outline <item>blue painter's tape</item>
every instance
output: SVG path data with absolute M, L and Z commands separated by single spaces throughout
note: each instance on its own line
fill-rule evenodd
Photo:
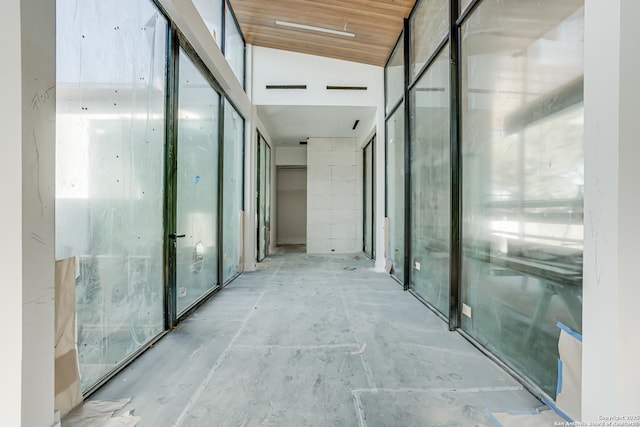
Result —
M 574 420 L 561 410 L 552 402 L 546 399 L 547 398 L 541 398 L 542 402 L 546 404 L 548 406 L 562 418 L 566 421 L 571 422 L 569 423 L 574 423 Z
M 584 341 L 582 335 L 574 331 L 570 328 L 561 322 L 557 322 L 556 326 L 567 333 L 568 334 L 576 339 L 580 342 Z
M 563 383 L 563 363 L 561 359 L 558 359 L 558 379 L 557 384 L 556 397 L 562 393 Z
M 489 409 L 485 409 L 485 412 L 491 421 L 494 423 L 495 427 L 503 427 L 503 426 L 499 421 L 493 414 Z

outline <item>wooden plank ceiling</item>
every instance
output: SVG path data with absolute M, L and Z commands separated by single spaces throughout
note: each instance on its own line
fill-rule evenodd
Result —
M 229 0 L 248 44 L 340 59 L 380 66 L 384 65 L 403 27 L 403 19 L 408 16 L 416 0 Z M 356 37 L 349 37 L 276 25 L 275 20 L 353 33 Z

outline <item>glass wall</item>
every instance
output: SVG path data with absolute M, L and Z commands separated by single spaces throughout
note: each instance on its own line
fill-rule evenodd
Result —
M 414 80 L 429 58 L 433 54 L 437 47 L 447 35 L 449 30 L 449 0 L 423 0 L 418 2 L 414 10 L 410 19 L 410 33 L 411 31 L 410 44 L 411 80 Z
M 193 3 L 201 16 L 210 33 L 214 38 L 218 46 L 221 47 L 222 33 L 222 22 L 224 5 L 223 4 L 223 0 L 193 0 Z
M 258 171 L 257 175 L 258 185 L 258 195 L 257 199 L 258 213 L 258 222 L 257 226 L 258 242 L 258 262 L 262 261 L 268 254 L 270 243 L 270 213 L 271 205 L 270 201 L 271 191 L 271 148 L 261 134 L 258 133 Z
M 463 206 L 462 240 L 464 249 L 461 301 L 472 308 L 473 318 L 462 317 L 463 329 L 518 371 L 531 379 L 552 397 L 556 393 L 558 320 L 580 333 L 581 317 L 584 170 L 583 165 L 583 2 L 575 0 L 559 2 L 548 0 L 536 2 L 484 0 L 461 27 Z
M 176 233 L 185 237 L 176 238 L 176 263 L 177 311 L 179 315 L 212 289 L 217 286 L 218 254 L 218 161 L 219 157 L 218 148 L 219 107 L 220 97 L 202 73 L 185 53 L 181 50 L 179 58 L 178 126 L 177 133 L 177 196 Z
M 394 105 L 403 97 L 404 91 L 404 64 L 404 37 L 401 36 L 394 49 L 392 52 L 385 69 L 385 91 L 386 113 L 389 114 Z
M 375 180 L 375 174 L 374 169 L 375 161 L 374 154 L 375 136 L 368 144 L 363 151 L 364 163 L 363 171 L 364 177 L 363 181 L 364 185 L 363 209 L 364 213 L 363 236 L 363 251 L 370 259 L 375 259 L 375 194 L 374 190 Z
M 583 148 L 583 0 L 527 2 L 523 0 L 419 0 L 409 19 L 410 62 L 409 103 L 410 141 L 404 141 L 403 108 L 388 112 L 402 97 L 403 82 L 389 77 L 392 65 L 401 64 L 396 45 L 386 68 L 387 148 L 386 212 L 390 222 L 388 256 L 393 266 L 392 274 L 401 281 L 404 256 L 410 261 L 409 285 L 416 294 L 449 318 L 450 327 L 461 327 L 468 335 L 550 396 L 554 396 L 557 383 L 558 321 L 579 332 L 582 328 L 583 202 L 584 171 Z M 475 9 L 457 26 L 460 31 L 449 34 L 449 8 L 457 2 L 461 13 L 473 3 Z M 405 231 L 404 216 L 405 173 L 409 174 L 411 220 Z M 453 293 L 461 301 L 455 317 L 449 316 L 449 299 Z M 411 236 L 410 253 L 403 254 L 405 232 Z M 451 240 L 451 235 L 461 234 L 460 253 Z M 459 108 L 458 122 L 450 123 L 452 107 Z M 460 43 L 460 52 L 451 51 L 448 39 Z M 403 159 L 406 150 L 410 156 L 410 168 L 405 172 Z M 449 88 L 459 87 L 459 95 Z
M 271 216 L 271 188 L 272 190 L 271 181 L 272 168 L 271 165 L 271 147 L 266 143 L 265 180 L 265 199 L 264 214 L 265 234 L 264 238 L 265 242 L 265 256 L 268 255 L 271 242 L 271 230 L 270 226 Z
M 243 216 L 243 185 L 244 119 L 226 98 L 224 103 L 223 174 L 223 190 L 222 233 L 223 241 L 222 280 L 224 285 L 239 273 L 242 256 Z
M 241 32 L 227 1 L 225 1 L 225 38 L 224 51 L 225 57 L 242 86 L 244 89 L 245 81 L 245 43 Z
M 405 190 L 405 158 L 404 153 L 405 147 L 404 100 L 391 116 L 386 120 L 386 173 L 387 177 L 386 184 L 387 195 L 386 202 L 386 213 L 389 223 L 389 247 L 384 249 L 388 251 L 386 258 L 391 264 L 393 276 L 404 283 L 404 234 L 405 222 L 404 218 Z
M 450 180 L 451 167 L 450 158 L 450 118 L 449 61 L 448 46 L 445 46 L 426 72 L 410 91 L 411 107 L 411 187 L 411 256 L 410 287 L 443 314 L 448 315 L 449 310 L 450 228 L 451 217 L 450 212 L 451 189 Z
M 77 257 L 79 264 L 76 286 L 77 338 L 82 389 L 86 390 L 163 331 L 163 251 L 164 151 L 167 21 L 150 0 L 85 1 L 57 0 L 56 237 L 56 258 Z

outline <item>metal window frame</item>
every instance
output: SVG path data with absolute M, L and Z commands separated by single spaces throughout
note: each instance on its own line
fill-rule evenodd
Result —
M 271 167 L 271 155 L 272 149 L 271 145 L 256 127 L 257 139 L 257 157 L 256 195 L 256 210 L 258 220 L 256 226 L 257 233 L 256 240 L 256 262 L 262 262 L 268 255 L 268 247 L 265 240 L 265 256 L 260 258 L 260 226 L 261 222 L 260 207 L 260 202 L 264 196 L 265 202 L 265 210 L 264 214 L 265 220 L 268 212 L 270 217 L 271 204 L 269 198 L 259 190 L 262 180 L 260 164 L 261 142 L 264 143 L 265 153 L 265 162 L 266 160 L 266 154 L 269 153 L 269 162 L 266 162 L 264 166 L 265 178 L 265 190 L 267 187 L 271 190 L 271 179 L 267 180 L 266 178 L 267 172 Z M 269 200 L 269 209 L 266 208 L 266 201 Z M 269 177 L 271 178 L 271 174 L 269 171 Z M 264 223 L 266 226 L 266 221 Z
M 223 120 L 223 112 L 220 108 L 224 93 L 221 87 L 184 35 L 172 23 L 174 35 L 170 61 L 174 63 L 173 88 L 173 109 L 172 132 L 173 158 L 170 165 L 171 169 L 172 181 L 168 184 L 172 186 L 173 212 L 168 213 L 173 217 L 172 229 L 166 231 L 176 232 L 177 220 L 177 198 L 178 140 L 178 114 L 180 90 L 179 91 L 180 53 L 183 52 L 218 95 L 218 126 Z M 187 318 L 221 289 L 220 263 L 218 260 L 218 270 L 215 284 L 179 313 L 177 309 L 177 280 L 175 266 L 170 273 L 173 281 L 171 285 L 173 312 L 170 321 L 172 328 Z M 218 161 L 220 162 L 223 154 L 220 148 L 223 136 L 218 128 Z M 217 231 L 217 237 L 218 248 L 221 248 L 222 232 L 220 226 Z M 218 217 L 221 217 L 220 205 L 222 200 L 222 194 L 218 188 Z M 171 261 L 175 264 L 176 250 L 171 248 L 174 257 Z M 219 168 L 218 181 L 222 176 L 222 172 Z M 219 250 L 217 258 L 221 256 Z
M 416 88 L 426 73 L 430 70 L 432 65 L 449 45 L 449 33 L 440 42 L 435 49 L 416 76 L 415 81 L 412 82 L 409 87 L 409 101 L 412 115 L 414 113 L 413 94 Z M 448 318 L 448 314 L 444 314 L 430 302 L 416 291 L 411 280 L 411 276 L 412 266 L 410 265 L 410 271 L 408 285 L 408 291 L 413 295 L 428 308 L 450 325 L 450 319 Z M 411 235 L 411 228 L 412 224 L 408 224 L 409 235 Z M 451 284 L 449 284 L 450 295 L 452 290 Z M 408 174 L 412 173 L 411 166 Z M 449 141 L 451 147 L 452 140 Z M 452 312 L 449 309 L 449 314 Z M 450 172 L 452 170 L 450 165 Z M 411 141 L 412 145 L 414 141 Z M 449 277 L 451 279 L 451 273 Z
M 240 35 L 243 42 L 243 73 L 241 82 L 242 88 L 246 91 L 246 49 L 246 39 L 242 30 L 240 26 L 236 15 L 228 0 L 222 0 L 222 22 L 221 27 L 222 33 L 221 48 L 223 55 L 226 58 L 226 8 L 228 8 L 234 22 L 237 30 Z
M 362 157 L 363 155 L 363 253 L 372 260 L 375 260 L 375 180 L 376 176 L 375 171 L 375 147 L 376 135 L 374 135 L 367 143 L 363 149 Z M 366 187 L 367 179 L 366 156 L 366 150 L 371 148 L 371 154 L 372 164 L 370 169 L 372 192 L 371 200 L 366 200 Z M 368 202 L 371 208 L 371 225 L 369 230 L 371 238 L 371 254 L 368 254 L 365 249 L 365 244 L 364 240 L 367 229 L 366 218 L 366 208 Z
M 222 94 L 220 98 L 220 117 L 219 130 L 220 134 L 219 165 L 219 178 L 218 182 L 219 186 L 219 216 L 218 220 L 219 232 L 219 260 L 218 264 L 219 272 L 219 276 L 218 280 L 222 287 L 226 287 L 241 274 L 241 269 L 227 280 L 224 282 L 224 274 L 223 270 L 224 266 L 224 235 L 225 231 L 224 226 L 224 176 L 225 170 L 224 166 L 225 138 L 224 134 L 225 124 L 225 107 L 227 104 L 243 119 L 242 134 L 242 144 L 241 157 L 243 160 L 241 163 L 241 185 L 242 187 L 240 205 L 241 211 L 244 211 L 245 161 L 244 163 L 245 149 L 245 127 L 246 120 L 226 94 Z M 240 242 L 242 248 L 244 242 Z
M 461 31 L 464 24 L 484 0 L 472 0 L 463 10 L 459 0 L 449 0 L 449 28 L 448 33 L 410 83 L 408 77 L 405 82 L 405 94 L 386 112 L 387 105 L 386 88 L 388 84 L 385 72 L 385 131 L 388 127 L 388 122 L 404 101 L 406 127 L 410 128 L 412 108 L 407 105 L 411 103 L 406 91 L 413 89 L 448 43 L 450 64 L 450 147 L 451 163 L 450 167 L 451 189 L 450 206 L 451 210 L 450 251 L 450 299 L 448 316 L 437 311 L 428 301 L 409 288 L 411 293 L 447 323 L 450 331 L 456 331 L 511 375 L 535 396 L 541 399 L 550 398 L 547 394 L 531 380 L 510 366 L 461 328 L 462 265 L 463 256 L 462 243 L 463 226 L 462 221 L 463 206 L 462 193 L 462 175 L 463 171 L 462 152 L 461 102 L 462 98 L 462 60 Z M 384 144 L 385 156 L 384 214 L 388 217 L 389 187 L 388 136 Z M 410 158 L 411 148 L 413 143 L 411 132 L 405 131 L 405 156 Z M 411 227 L 411 214 L 405 213 L 405 244 Z M 411 32 L 405 23 L 399 38 L 405 36 L 405 47 L 411 36 Z M 405 75 L 411 75 L 411 57 L 405 57 Z M 411 244 L 405 246 L 405 263 L 411 256 Z M 411 180 L 405 186 L 405 194 L 411 194 Z M 420 0 L 418 0 L 407 19 L 411 20 Z M 405 171 L 405 179 L 412 173 L 409 166 Z M 397 46 L 396 45 L 385 65 L 385 70 Z M 390 276 L 400 283 L 399 279 L 392 275 Z M 407 290 L 407 280 L 404 285 Z

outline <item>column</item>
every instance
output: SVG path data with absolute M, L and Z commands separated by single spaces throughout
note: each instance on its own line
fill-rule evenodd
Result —
M 49 427 L 53 424 L 54 376 L 54 209 L 55 165 L 55 1 L 9 0 L 3 4 L 3 16 L 7 21 L 0 31 L 0 45 L 5 59 L 0 70 L 0 86 L 3 99 L 0 105 L 2 136 L 2 164 L 0 168 L 2 207 L 0 215 L 4 229 L 0 255 L 0 269 L 3 275 L 3 293 L 0 299 L 0 321 L 4 328 L 0 369 L 0 411 L 3 417 L 2 425 L 19 426 Z
M 636 0 L 586 0 L 585 13 L 585 227 L 583 313 L 583 421 L 598 421 L 600 416 L 640 415 L 640 371 L 636 357 L 640 352 L 640 311 L 637 306 L 640 301 L 640 286 L 638 264 L 640 257 L 640 194 L 637 187 L 640 180 L 640 121 L 637 114 L 640 95 L 640 80 L 636 77 L 640 66 L 640 49 L 636 46 L 640 35 L 637 19 L 640 14 L 640 3 Z

